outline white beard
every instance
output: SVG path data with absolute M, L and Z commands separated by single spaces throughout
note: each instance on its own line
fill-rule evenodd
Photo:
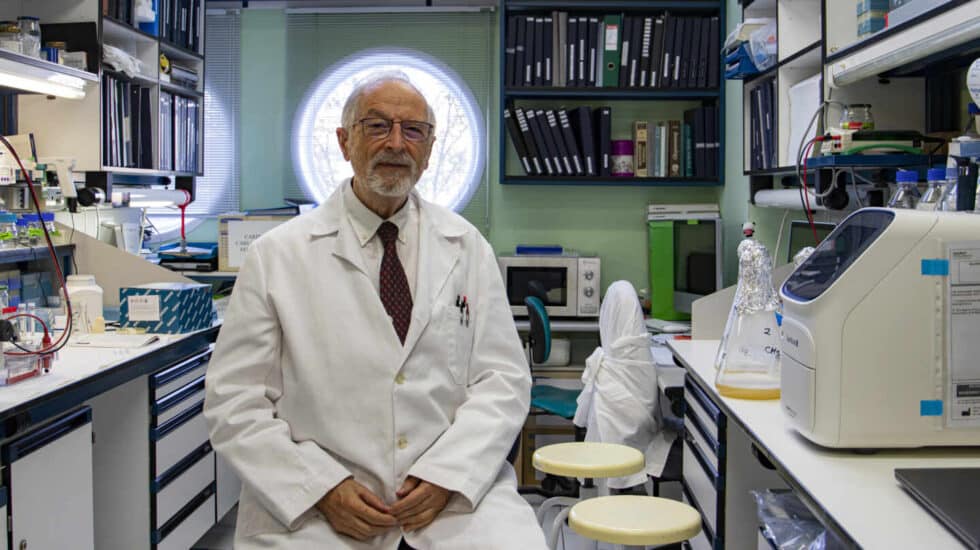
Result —
M 382 152 L 374 158 L 368 171 L 366 182 L 369 189 L 380 196 L 391 197 L 402 197 L 407 195 L 419 179 L 418 167 L 414 160 L 406 154 L 401 155 Z M 376 165 L 385 162 L 407 162 L 408 173 L 400 170 L 390 175 L 383 175 L 375 171 Z
M 410 173 L 402 175 L 395 175 L 387 177 L 377 173 L 372 170 L 368 175 L 365 182 L 370 190 L 378 195 L 388 197 L 399 197 L 406 196 L 414 186 L 417 180 L 414 168 Z

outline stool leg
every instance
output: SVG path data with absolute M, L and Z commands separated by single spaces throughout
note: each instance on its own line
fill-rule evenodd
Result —
M 545 500 L 539 507 L 536 514 L 539 525 L 544 526 L 544 519 L 549 509 L 556 506 L 571 506 L 580 501 L 578 498 L 561 496 L 563 497 L 553 497 Z
M 549 548 L 553 550 L 557 550 L 557 543 L 559 535 L 566 519 L 571 509 L 571 506 L 567 506 L 560 511 L 556 517 L 548 534 L 547 543 Z

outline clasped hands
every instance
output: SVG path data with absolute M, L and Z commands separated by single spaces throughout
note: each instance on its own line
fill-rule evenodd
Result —
M 409 475 L 396 493 L 397 501 L 390 506 L 366 487 L 352 478 L 347 478 L 326 494 L 316 505 L 327 521 L 337 532 L 362 541 L 384 533 L 393 528 L 399 527 L 408 533 L 429 525 L 448 503 L 450 492 L 446 489 Z

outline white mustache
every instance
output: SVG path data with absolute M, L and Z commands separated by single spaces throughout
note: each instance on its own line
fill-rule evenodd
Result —
M 406 154 L 399 155 L 386 153 L 382 153 L 372 159 L 371 168 L 373 168 L 380 164 L 387 164 L 412 167 L 415 165 L 414 160 Z

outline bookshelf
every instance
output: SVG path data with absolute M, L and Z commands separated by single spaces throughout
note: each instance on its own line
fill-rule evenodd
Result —
M 724 89 L 718 55 L 710 68 L 710 38 L 721 43 L 726 24 L 724 4 L 719 1 L 580 1 L 514 0 L 501 2 L 500 184 L 508 185 L 650 187 L 719 186 L 723 181 Z M 648 123 L 647 147 L 653 148 L 657 124 L 677 121 L 675 140 L 680 171 L 655 173 L 653 151 L 646 157 L 649 164 L 647 176 L 618 176 L 602 170 L 603 153 L 612 154 L 612 140 L 634 140 L 634 120 Z M 705 48 L 696 40 L 678 42 L 674 69 L 684 68 L 689 73 L 664 80 L 660 65 L 651 61 L 643 68 L 644 56 L 652 60 L 659 43 L 661 57 L 668 46 L 666 38 L 656 39 L 658 27 L 663 37 L 671 24 L 675 36 L 704 36 Z M 606 133 L 597 117 L 600 107 L 611 109 Z M 540 150 L 539 163 L 523 162 L 530 149 Z M 585 56 L 573 53 L 574 46 L 584 34 Z M 634 58 L 622 54 L 626 43 L 635 43 Z M 593 170 L 589 172 L 585 156 L 590 147 L 593 151 Z M 565 156 L 572 158 L 578 149 L 582 162 L 564 162 Z M 527 113 L 544 123 L 535 131 Z M 536 59 L 530 52 L 524 61 L 517 59 L 525 49 L 539 54 Z M 562 169 L 545 167 L 545 155 Z M 695 147 L 693 127 L 699 127 L 699 146 Z M 568 59 L 574 54 L 581 66 L 569 66 Z M 656 82 L 647 80 L 654 72 L 661 73 Z M 615 26 L 616 38 L 610 38 L 609 25 Z M 555 118 L 556 129 L 551 129 L 549 114 Z M 700 113 L 699 124 L 694 125 L 694 113 Z M 508 128 L 509 119 L 515 120 L 516 129 Z M 645 29 L 649 36 L 646 44 L 641 40 Z M 714 172 L 708 172 L 708 161 L 713 162 Z M 562 111 L 568 120 L 563 130 Z M 540 78 L 535 61 L 541 61 Z M 524 128 L 518 120 L 522 118 L 529 124 Z M 635 28 L 641 39 L 633 41 Z M 634 74 L 626 73 L 635 64 Z M 715 139 L 707 140 L 708 130 Z M 615 62 L 615 71 L 607 63 Z
M 743 173 L 749 177 L 751 192 L 776 187 L 776 182 L 785 179 L 795 185 L 795 165 L 802 133 L 817 107 L 824 102 L 832 102 L 822 120 L 818 117 L 816 125 L 836 125 L 841 113 L 840 104 L 871 104 L 876 130 L 914 130 L 925 134 L 961 131 L 952 108 L 953 116 L 939 117 L 930 115 L 930 103 L 945 102 L 960 105 L 959 75 L 980 52 L 980 0 L 949 0 L 945 2 L 918 3 L 925 11 L 904 19 L 889 17 L 889 26 L 876 32 L 859 33 L 858 0 L 826 0 L 820 3 L 801 0 L 744 0 L 742 4 L 742 18 L 775 17 L 778 27 L 778 61 L 775 67 L 743 81 Z M 774 82 L 774 94 L 771 102 L 773 157 L 771 164 L 760 165 L 753 150 L 753 91 L 768 82 Z M 799 101 L 790 97 L 790 88 L 810 78 L 818 79 L 811 108 L 803 110 Z M 929 52 L 919 47 L 924 43 L 949 39 L 938 52 Z M 855 75 L 861 66 L 881 68 Z M 886 59 L 895 52 L 902 54 L 899 61 Z M 821 177 L 816 185 L 822 191 L 826 181 Z
M 87 67 L 81 70 L 0 50 L 0 58 L 20 57 L 24 67 L 40 66 L 51 72 L 84 78 L 84 99 L 72 99 L 25 93 L 17 95 L 17 133 L 33 133 L 39 157 L 62 157 L 76 159 L 76 171 L 86 173 L 86 185 L 100 187 L 109 195 L 113 185 L 170 185 L 194 193 L 195 177 L 203 175 L 204 39 L 204 12 L 202 0 L 185 0 L 182 4 L 164 0 L 154 3 L 158 10 L 154 23 L 136 23 L 132 0 L 53 0 L 42 2 L 0 0 L 0 19 L 14 19 L 23 14 L 40 18 L 42 46 L 49 41 L 65 41 L 67 51 L 86 51 Z M 138 61 L 138 69 L 122 71 L 104 61 L 113 47 Z M 189 80 L 178 81 L 161 68 L 161 53 L 167 57 L 170 67 L 178 67 Z M 170 32 L 169 21 L 187 21 L 186 32 Z

